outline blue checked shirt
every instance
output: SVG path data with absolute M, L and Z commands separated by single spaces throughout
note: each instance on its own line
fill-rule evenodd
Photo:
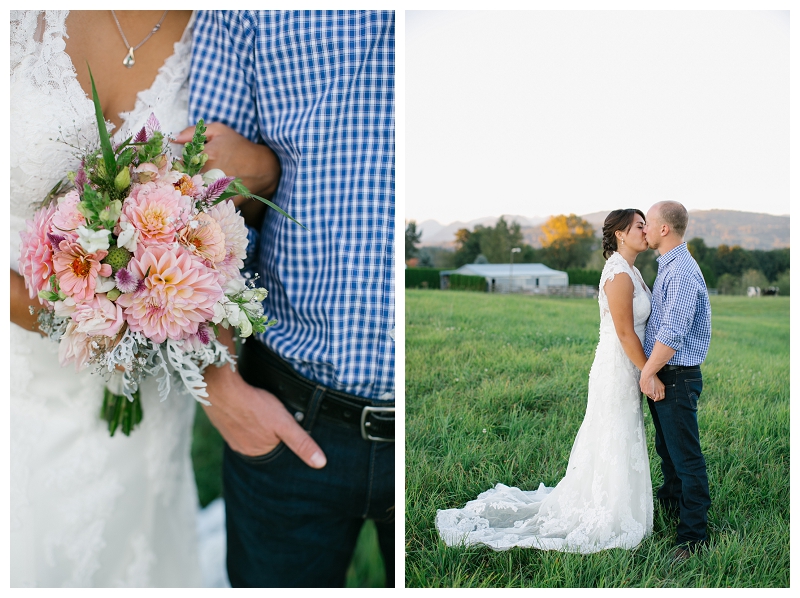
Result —
M 190 121 L 222 122 L 254 142 L 266 144 L 279 156 L 283 175 L 273 201 L 310 229 L 305 230 L 270 209 L 259 235 L 256 268 L 269 294 L 265 302 L 265 314 L 279 321 L 259 338 L 304 376 L 326 386 L 370 399 L 394 399 L 394 11 L 246 11 L 200 11 L 195 24 L 190 93 Z
M 658 272 L 653 286 L 651 314 L 646 327 L 644 350 L 649 359 L 656 341 L 675 349 L 675 353 L 668 363 L 674 365 L 692 366 L 701 364 L 706 358 L 711 336 L 711 312 L 706 285 L 699 267 L 690 254 L 684 242 L 658 258 Z

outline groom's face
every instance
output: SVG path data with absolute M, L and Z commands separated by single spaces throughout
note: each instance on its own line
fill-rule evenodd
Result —
M 660 233 L 661 226 L 659 210 L 657 206 L 653 206 L 647 213 L 646 218 L 646 223 L 644 228 L 644 232 L 649 248 L 655 250 L 659 247 L 661 239 Z

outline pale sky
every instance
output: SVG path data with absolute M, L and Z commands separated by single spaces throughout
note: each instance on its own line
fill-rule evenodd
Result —
M 407 11 L 405 15 L 405 115 L 405 219 L 451 221 L 512 214 L 532 217 L 574 212 L 579 214 L 625 207 L 647 208 L 659 199 L 678 199 L 689 209 L 728 209 L 789 215 L 789 17 L 787 11 Z

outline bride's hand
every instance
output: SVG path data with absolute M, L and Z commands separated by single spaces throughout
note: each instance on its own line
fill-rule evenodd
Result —
M 10 270 L 10 315 L 11 322 L 29 331 L 36 331 L 43 335 L 41 331 L 38 327 L 38 319 L 36 313 L 31 314 L 30 307 L 34 307 L 35 310 L 41 307 L 36 299 L 31 299 L 25 285 L 23 277 L 13 270 Z
M 653 389 L 652 400 L 656 402 L 664 399 L 665 395 L 665 386 L 660 380 L 657 375 L 654 375 L 652 379 L 653 381 Z

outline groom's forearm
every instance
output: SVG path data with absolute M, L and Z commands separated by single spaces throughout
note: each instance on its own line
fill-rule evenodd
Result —
M 676 351 L 672 348 L 658 341 L 656 341 L 650 356 L 642 371 L 642 377 L 647 378 L 656 375 L 658 371 L 671 360 Z

